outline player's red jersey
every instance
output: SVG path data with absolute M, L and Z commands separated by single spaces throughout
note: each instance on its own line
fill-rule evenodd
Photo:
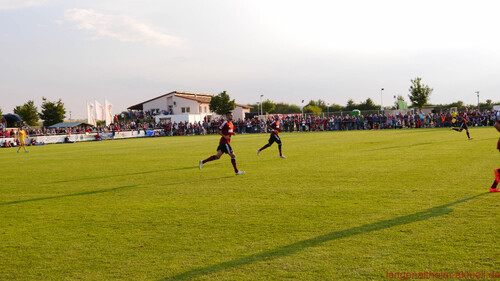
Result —
M 271 132 L 271 136 L 274 135 L 278 135 L 278 133 L 280 129 L 280 124 L 279 120 L 275 120 L 270 124 Z
M 461 120 L 462 122 L 467 124 L 468 120 L 468 116 L 466 112 L 464 112 L 460 114 Z
M 235 135 L 234 131 L 234 127 L 232 122 L 224 121 L 219 127 L 219 129 L 222 133 L 225 136 L 229 136 L 229 138 L 227 139 L 223 137 L 221 137 L 220 142 L 220 144 L 228 144 L 230 143 L 230 139 L 232 135 Z

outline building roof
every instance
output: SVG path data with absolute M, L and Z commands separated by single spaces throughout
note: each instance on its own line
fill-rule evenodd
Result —
M 154 98 L 135 105 L 129 107 L 126 109 L 133 110 L 143 110 L 143 105 L 154 100 L 165 97 L 169 95 L 174 95 L 180 98 L 183 98 L 196 101 L 200 103 L 210 103 L 211 100 L 213 96 L 212 94 L 197 93 L 178 91 L 174 91 Z M 249 109 L 253 107 L 246 105 L 236 104 L 236 106 L 241 107 L 245 109 Z
M 236 106 L 241 107 L 245 109 L 249 109 L 254 108 L 252 106 L 239 104 L 235 104 Z
M 187 99 L 197 101 L 201 103 L 210 103 L 211 99 L 212 99 L 212 95 L 208 96 L 201 96 L 197 95 L 191 96 L 193 95 L 179 94 L 175 94 L 175 96 L 176 96 Z
M 129 107 L 126 109 L 133 110 L 143 110 L 143 105 L 154 100 L 165 97 L 169 95 L 174 95 L 180 97 L 197 101 L 202 102 L 200 103 L 209 103 L 213 95 L 209 94 L 197 93 L 178 91 L 175 91 L 168 93 L 154 98 L 135 105 Z M 208 97 L 208 101 L 206 102 L 205 101 Z

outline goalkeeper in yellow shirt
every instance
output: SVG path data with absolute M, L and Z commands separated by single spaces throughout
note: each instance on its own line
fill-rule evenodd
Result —
M 18 137 L 20 144 L 19 148 L 18 149 L 17 153 L 19 153 L 21 148 L 24 148 L 25 153 L 27 153 L 30 151 L 26 150 L 27 142 L 26 144 L 27 135 L 25 129 L 24 131 L 24 127 L 21 127 L 18 131 Z

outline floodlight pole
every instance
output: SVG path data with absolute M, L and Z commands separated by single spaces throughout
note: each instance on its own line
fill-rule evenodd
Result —
M 304 106 L 303 103 L 304 105 L 304 100 L 302 100 L 302 118 L 305 119 L 304 116 Z
M 478 112 L 480 110 L 479 95 L 480 92 L 478 91 L 474 92 L 477 94 L 478 102 L 477 101 L 477 106 Z
M 383 92 L 384 88 L 381 88 L 381 110 L 383 113 Z
M 263 114 L 262 99 L 263 96 L 265 96 L 261 94 L 260 97 L 260 114 L 258 115 L 262 115 Z M 259 117 L 260 119 L 260 116 Z

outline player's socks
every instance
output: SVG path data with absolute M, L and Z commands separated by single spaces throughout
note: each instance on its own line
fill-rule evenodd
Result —
M 236 160 L 235 158 L 231 158 L 231 162 L 233 166 L 235 173 L 238 173 L 238 169 L 236 164 Z
M 278 145 L 280 157 L 283 156 L 282 153 L 282 145 Z
M 490 193 L 492 190 L 496 190 L 498 185 L 498 181 L 495 179 L 491 187 L 490 188 Z
M 489 191 L 492 192 L 500 192 L 500 190 L 496 187 L 498 186 L 498 182 L 497 179 L 495 179 Z
M 494 170 L 495 178 L 495 179 L 497 183 L 500 182 L 500 169 L 496 169 Z
M 267 144 L 265 145 L 261 148 L 260 147 L 259 152 L 271 146 L 272 145 Z
M 466 133 L 469 139 L 471 139 L 470 136 L 469 132 L 467 130 Z
M 216 160 L 218 159 L 217 155 L 213 155 L 208 158 L 202 161 L 203 165 L 204 164 L 207 162 L 211 161 Z

